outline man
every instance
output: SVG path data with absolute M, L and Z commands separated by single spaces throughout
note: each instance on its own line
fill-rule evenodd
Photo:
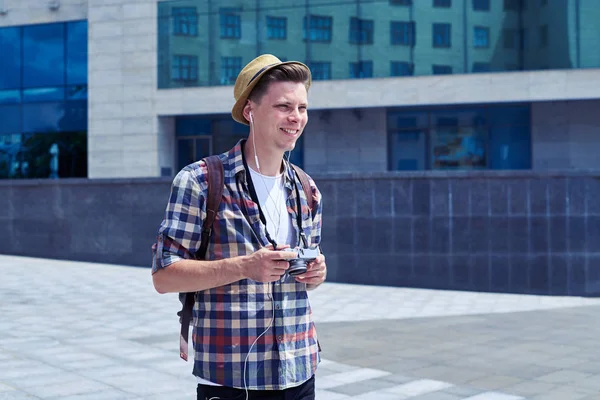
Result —
M 225 183 L 222 200 L 215 222 L 205 261 L 191 259 L 200 246 L 200 232 L 206 213 L 207 165 L 202 161 L 187 165 L 174 179 L 165 218 L 161 225 L 153 266 L 153 283 L 158 292 L 198 292 L 194 309 L 193 339 L 195 352 L 194 373 L 198 378 L 198 399 L 261 399 L 302 400 L 315 399 L 314 376 L 319 360 L 319 347 L 306 290 L 319 286 L 326 278 L 325 258 L 322 254 L 309 264 L 305 273 L 294 276 L 286 272 L 295 253 L 285 249 L 297 246 L 315 248 L 321 241 L 321 196 L 313 180 L 309 179 L 313 199 L 307 199 L 299 179 L 283 155 L 293 149 L 307 122 L 307 92 L 311 82 L 310 69 L 300 62 L 283 62 L 271 55 L 262 55 L 250 62 L 239 74 L 234 89 L 235 104 L 231 112 L 234 120 L 251 126 L 249 136 L 228 152 L 219 156 L 223 163 Z M 309 207 L 313 200 L 315 205 L 312 214 Z

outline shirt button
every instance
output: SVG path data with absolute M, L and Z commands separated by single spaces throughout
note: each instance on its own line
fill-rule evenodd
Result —
M 281 343 L 282 339 L 282 336 L 278 336 L 277 338 L 279 342 L 280 341 Z
M 277 311 L 278 310 L 280 309 L 280 305 L 278 303 L 276 306 Z

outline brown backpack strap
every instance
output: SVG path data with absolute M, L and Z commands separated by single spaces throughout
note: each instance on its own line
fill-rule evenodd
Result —
M 206 252 L 214 221 L 218 211 L 222 197 L 224 185 L 224 174 L 223 165 L 219 157 L 215 155 L 204 158 L 207 165 L 208 171 L 208 188 L 206 208 L 206 217 L 203 224 L 201 238 L 201 245 L 195 256 L 196 259 L 201 260 L 205 259 Z
M 204 159 L 207 165 L 208 172 L 207 176 L 208 180 L 208 185 L 206 205 L 206 217 L 203 223 L 201 234 L 201 242 L 199 250 L 194 255 L 195 259 L 200 260 L 205 259 L 207 249 L 215 219 L 221 202 L 224 185 L 224 175 L 223 164 L 218 156 L 214 155 Z M 188 350 L 189 328 L 193 314 L 193 308 L 195 301 L 195 293 L 184 293 L 182 301 L 183 307 L 179 314 L 181 323 L 180 340 L 180 357 L 186 361 L 188 360 Z
M 311 214 L 314 216 L 315 209 L 316 205 L 312 194 L 312 190 L 310 185 L 310 181 L 308 175 L 299 167 L 293 164 L 291 164 L 296 174 L 299 179 L 304 192 L 307 199 L 308 204 L 311 210 Z

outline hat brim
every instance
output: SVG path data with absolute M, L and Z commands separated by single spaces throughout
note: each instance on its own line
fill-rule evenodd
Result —
M 244 90 L 234 105 L 232 109 L 232 116 L 234 120 L 245 125 L 249 125 L 249 121 L 245 118 L 243 114 L 243 110 L 246 104 L 248 97 L 256 85 L 260 80 L 264 74 L 268 72 L 271 69 L 282 65 L 291 64 L 296 64 L 301 66 L 305 68 L 309 71 L 309 87 L 311 83 L 310 70 L 306 64 L 296 61 L 287 61 L 285 62 L 276 63 L 267 67 L 256 76 Z

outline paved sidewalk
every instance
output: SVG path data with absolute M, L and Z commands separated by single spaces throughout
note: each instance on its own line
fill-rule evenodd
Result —
M 600 399 L 600 366 L 598 347 L 600 332 L 600 299 L 528 296 L 328 284 L 309 294 L 323 351 L 317 378 L 317 399 L 441 400 Z M 160 295 L 153 291 L 149 269 L 7 256 L 0 256 L 0 399 L 195 399 L 195 382 L 190 365 L 178 358 L 178 323 L 175 313 L 180 305 L 175 295 Z

